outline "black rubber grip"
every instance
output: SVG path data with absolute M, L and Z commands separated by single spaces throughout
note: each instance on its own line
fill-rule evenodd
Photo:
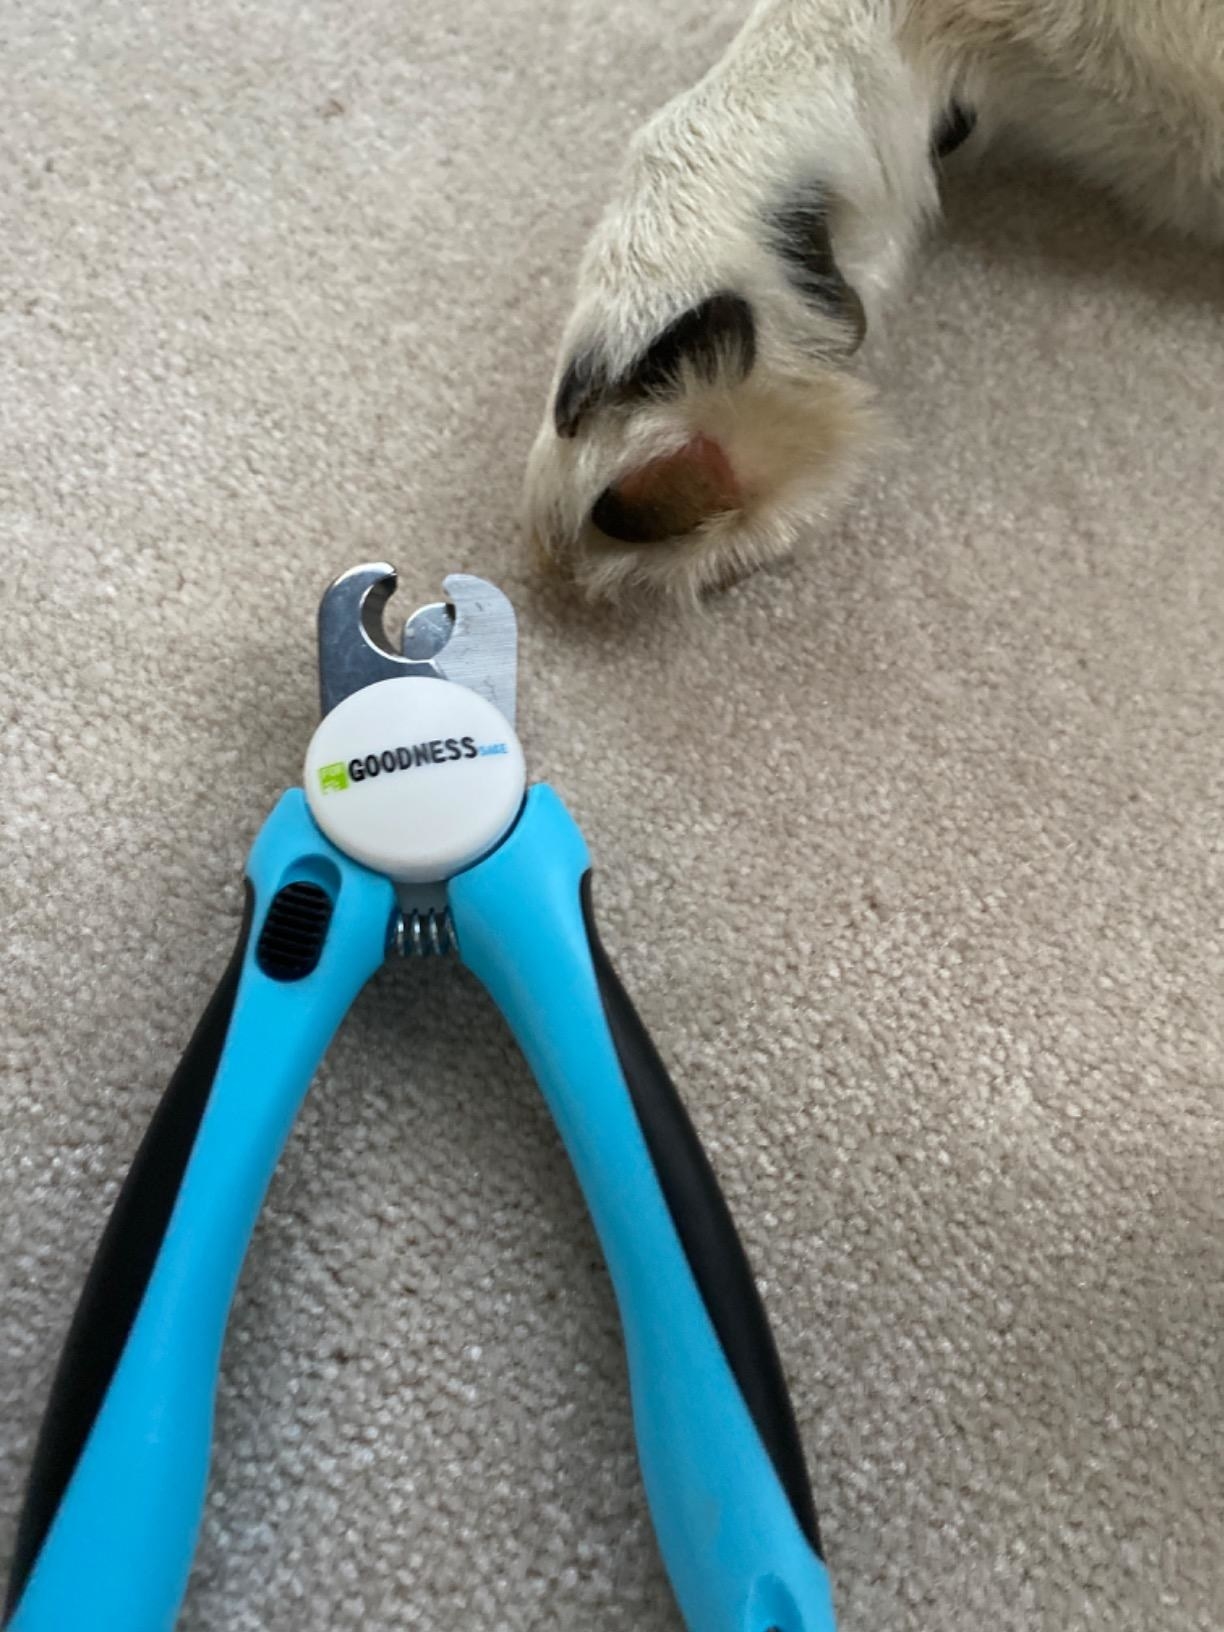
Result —
M 4 1623 L 12 1616 L 68 1486 L 122 1354 L 157 1259 L 211 1090 L 232 1014 L 251 929 L 255 896 L 248 880 L 243 921 L 235 950 L 149 1125 L 114 1206 L 90 1268 L 55 1375 L 26 1490 L 6 1596 Z
M 316 968 L 321 957 L 333 909 L 332 897 L 319 885 L 304 880 L 283 885 L 269 907 L 256 947 L 256 960 L 263 973 L 278 981 L 290 982 L 302 979 Z
M 713 1170 L 671 1078 L 600 942 L 593 911 L 590 872 L 581 881 L 581 903 L 603 1007 L 628 1088 L 664 1197 L 696 1283 L 737 1384 L 801 1528 L 818 1556 L 823 1557 L 818 1522 L 806 1463 L 780 1359 L 750 1265 Z

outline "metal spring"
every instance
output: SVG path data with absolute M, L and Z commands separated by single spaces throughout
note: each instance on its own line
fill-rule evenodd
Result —
M 423 912 L 415 910 L 399 915 L 394 940 L 395 950 L 399 956 L 412 957 L 445 956 L 458 948 L 453 922 L 449 910 L 430 908 Z

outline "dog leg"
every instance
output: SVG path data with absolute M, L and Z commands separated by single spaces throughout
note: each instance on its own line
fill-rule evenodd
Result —
M 937 62 L 969 88 L 974 104 L 989 109 L 993 129 L 1109 190 L 1153 226 L 1178 229 L 1215 242 L 1224 241 L 1224 8 L 1215 0 L 1011 0 L 907 0 L 901 33 L 909 59 Z
M 934 148 L 958 135 L 948 74 L 915 66 L 898 44 L 899 14 L 891 0 L 763 0 L 721 62 L 697 86 L 665 107 L 635 138 L 618 192 L 585 253 L 547 415 L 529 462 L 525 499 L 529 525 L 544 553 L 595 595 L 646 585 L 689 599 L 788 550 L 802 529 L 825 514 L 852 477 L 872 435 L 869 393 L 853 355 L 903 274 L 924 221 L 937 205 Z

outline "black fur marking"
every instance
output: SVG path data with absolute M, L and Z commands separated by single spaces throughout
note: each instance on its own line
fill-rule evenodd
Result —
M 932 137 L 932 150 L 935 158 L 944 158 L 961 146 L 974 131 L 977 121 L 976 112 L 953 100 L 946 109 Z
M 674 387 L 683 364 L 689 363 L 703 379 L 712 382 L 727 368 L 735 384 L 749 373 L 755 360 L 756 344 L 755 320 L 748 302 L 734 293 L 721 291 L 676 317 L 657 337 L 616 384 L 621 393 L 631 398 L 664 394 Z
M 686 363 L 708 382 L 728 375 L 735 384 L 752 370 L 756 352 L 756 326 L 750 303 L 734 293 L 723 290 L 684 312 L 670 322 L 622 375 L 613 379 L 601 357 L 592 348 L 576 354 L 564 372 L 554 403 L 554 424 L 559 437 L 574 438 L 585 415 L 610 402 L 622 403 L 666 395 L 676 389 L 682 368 Z
M 610 383 L 606 369 L 593 349 L 577 353 L 567 367 L 558 388 L 554 404 L 554 423 L 558 436 L 566 439 L 576 436 L 582 417 L 608 397 Z
M 829 205 L 827 193 L 819 184 L 812 184 L 774 211 L 767 222 L 771 246 L 781 258 L 792 284 L 814 307 L 843 321 L 852 330 L 847 348 L 850 352 L 858 348 L 866 332 L 866 319 L 861 300 L 842 275 L 834 256 L 829 227 Z

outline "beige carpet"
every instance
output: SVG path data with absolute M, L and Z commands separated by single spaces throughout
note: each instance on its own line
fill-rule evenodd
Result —
M 1222 845 L 1224 265 L 1207 251 L 1138 239 L 1101 203 L 1054 179 L 992 174 L 951 188 L 948 224 L 878 359 L 901 439 L 844 524 L 789 568 L 728 594 L 700 624 L 578 613 L 531 581 L 513 517 L 573 263 L 629 130 L 729 38 L 739 6 L 616 0 L 177 5 L 9 0 L 0 17 L 6 88 L 0 149 L 0 535 L 5 673 L 0 1485 L 6 1546 L 57 1348 L 115 1187 L 236 933 L 244 850 L 279 789 L 295 780 L 314 714 L 313 605 L 328 576 L 362 556 L 389 554 L 424 599 L 453 566 L 494 575 L 517 599 L 524 629 L 522 721 L 535 772 L 564 790 L 597 853 L 603 930 L 706 1136 L 768 1293 L 812 1464 L 844 1632 L 1181 1632 L 1224 1627 L 1224 849 Z M 665 1632 L 677 1626 L 636 1476 L 615 1314 L 595 1243 L 551 1127 L 499 1021 L 458 969 L 398 967 L 369 990 L 331 1054 L 281 1167 L 245 1273 L 227 1349 L 211 1499 L 183 1626 L 193 1632 L 424 1628 Z

